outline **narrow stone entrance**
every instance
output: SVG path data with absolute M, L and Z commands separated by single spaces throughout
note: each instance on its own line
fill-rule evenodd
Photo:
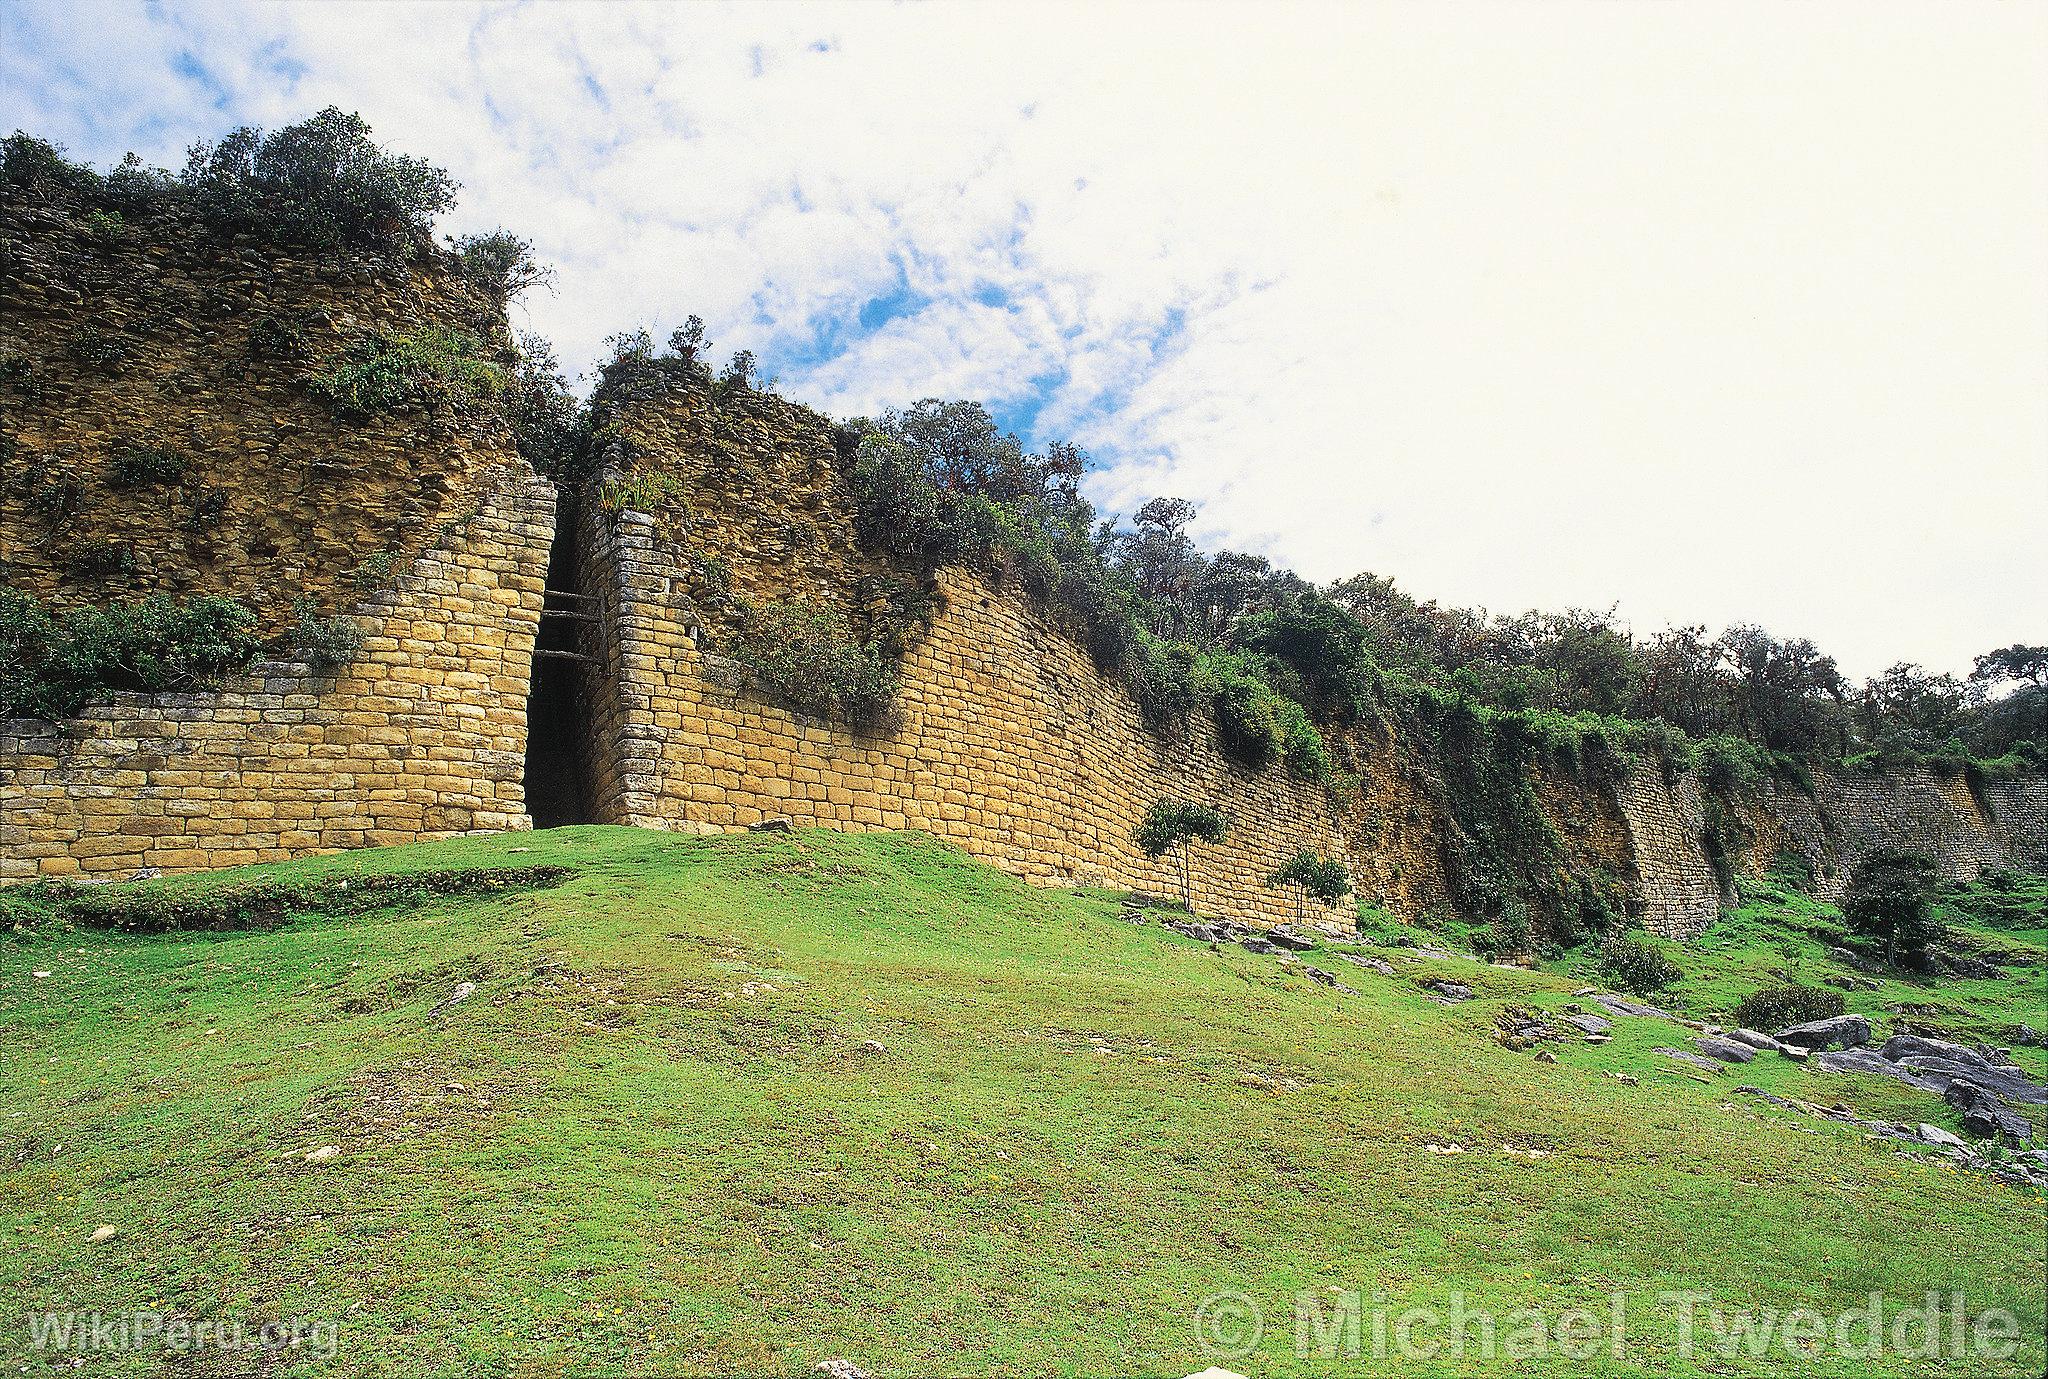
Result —
M 525 771 L 527 809 L 537 829 L 594 821 L 593 785 L 588 757 L 596 676 L 600 666 L 600 601 L 583 589 L 578 495 L 570 488 L 561 491 L 532 669 Z

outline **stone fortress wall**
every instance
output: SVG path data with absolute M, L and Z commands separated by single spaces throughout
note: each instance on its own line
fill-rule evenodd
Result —
M 505 471 L 487 492 L 477 512 L 417 558 L 393 588 L 362 602 L 355 611 L 369 628 L 358 658 L 328 674 L 294 662 L 265 662 L 213 692 L 123 696 L 70 722 L 0 721 L 0 880 L 194 870 L 528 825 L 523 783 L 528 682 L 554 514 L 554 486 L 523 472 Z
M 1446 909 L 1451 822 L 1425 762 L 1399 742 L 1358 741 L 1359 790 L 1340 799 L 1278 767 L 1252 772 L 1224 760 L 1207 729 L 1163 737 L 1147 729 L 1127 695 L 1016 591 L 962 570 L 941 573 L 931 618 L 908 645 L 895 721 L 870 731 L 814 720 L 766 701 L 721 654 L 740 600 L 821 603 L 856 617 L 887 602 L 892 574 L 862 553 L 826 419 L 771 395 L 628 387 L 599 410 L 604 475 L 571 494 L 528 472 L 491 409 L 412 409 L 346 425 L 308 401 L 289 361 L 260 358 L 258 319 L 295 321 L 327 360 L 369 335 L 447 323 L 502 333 L 442 266 L 302 265 L 242 248 L 212 258 L 144 239 L 84 249 L 10 211 L 9 239 L 57 243 L 17 258 L 0 326 L 7 439 L 18 458 L 0 492 L 0 563 L 7 583 L 73 601 L 150 592 L 309 592 L 328 608 L 350 607 L 368 634 L 357 659 L 333 672 L 269 662 L 207 693 L 123 697 L 72 722 L 0 724 L 0 880 L 188 870 L 532 824 L 547 770 L 551 816 L 708 832 L 769 822 L 926 830 L 1032 882 L 1175 891 L 1176 864 L 1143 857 L 1130 834 L 1150 802 L 1167 796 L 1215 802 L 1233 823 L 1227 841 L 1194 851 L 1196 898 L 1204 911 L 1278 921 L 1293 905 L 1263 878 L 1302 847 L 1344 856 L 1366 900 L 1408 917 Z M 1810 798 L 1779 784 L 1743 811 L 1749 841 L 1731 865 L 1758 874 L 1783 850 L 1804 855 L 1833 892 L 1861 850 L 1894 843 L 1929 849 L 1957 876 L 2019 860 L 2048 864 L 2048 781 L 2023 780 L 1970 789 L 1920 773 L 1881 778 L 1823 775 Z M 1572 875 L 1611 875 L 1650 928 L 1682 937 L 1709 923 L 1721 903 L 1698 782 L 1639 763 L 1611 787 L 1540 775 L 1533 783 Z M 189 480 L 150 495 L 110 489 L 106 465 L 133 438 L 183 450 Z M 77 565 L 41 497 L 50 480 L 69 480 L 88 509 L 73 525 L 133 554 L 113 567 Z M 358 598 L 348 569 L 371 550 L 392 552 L 392 582 Z M 107 307 L 152 266 L 171 287 L 152 307 Z M 213 490 L 224 494 L 211 531 L 195 533 L 189 512 Z

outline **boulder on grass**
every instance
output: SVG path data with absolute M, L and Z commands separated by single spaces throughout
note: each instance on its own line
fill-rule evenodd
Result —
M 1696 1037 L 1692 1040 L 1693 1046 L 1710 1057 L 1729 1063 L 1747 1063 L 1756 1056 L 1757 1050 L 1747 1044 L 1734 1039 L 1712 1035 Z
M 1871 1033 L 1869 1021 L 1861 1015 L 1845 1014 L 1800 1024 L 1778 1032 L 1774 1037 L 1781 1044 L 1792 1044 L 1814 1051 L 1836 1048 L 1849 1049 L 1868 1044 Z

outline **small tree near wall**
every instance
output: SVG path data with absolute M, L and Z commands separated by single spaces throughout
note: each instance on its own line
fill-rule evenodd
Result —
M 1919 854 L 1881 849 L 1856 862 L 1840 908 L 1852 929 L 1884 943 L 1887 962 L 1925 970 L 1930 965 L 1929 946 L 1943 936 L 1944 928 L 1932 909 L 1938 868 L 1931 859 Z
M 1154 803 L 1133 836 L 1138 845 L 1148 856 L 1156 858 L 1175 852 L 1179 858 L 1183 900 L 1192 914 L 1193 907 L 1189 849 L 1194 841 L 1219 842 L 1227 835 L 1228 827 L 1225 817 L 1213 807 L 1199 803 L 1163 799 Z
M 1305 918 L 1306 902 L 1312 898 L 1324 906 L 1334 905 L 1351 893 L 1352 888 L 1347 868 L 1341 860 L 1325 857 L 1305 848 L 1296 854 L 1266 880 L 1271 887 L 1293 886 L 1295 893 L 1295 918 L 1298 924 Z

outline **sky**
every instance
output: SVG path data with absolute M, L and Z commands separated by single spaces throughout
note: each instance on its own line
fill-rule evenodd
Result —
M 2048 71 L 2048 5 L 2008 3 L 1186 4 L 833 4 L 97 3 L 0 0 L 0 119 L 103 166 L 128 151 L 175 168 L 190 143 L 244 123 L 273 127 L 332 104 L 361 113 L 390 147 L 444 164 L 465 186 L 449 232 L 513 228 L 558 270 L 555 287 L 515 308 L 515 323 L 550 337 L 572 373 L 588 370 L 613 332 L 704 316 L 718 353 L 751 348 L 782 392 L 835 415 L 867 415 L 928 396 L 977 398 L 1032 444 L 1073 439 L 1095 458 L 1089 496 L 1119 514 L 1160 493 L 1196 500 L 1203 544 L 1256 551 L 1320 581 L 1372 569 L 1420 597 L 1501 612 L 1615 605 L 1636 630 L 1746 622 L 1817 641 L 1857 677 L 1901 660 L 1962 674 L 1978 651 L 2048 637 Z

